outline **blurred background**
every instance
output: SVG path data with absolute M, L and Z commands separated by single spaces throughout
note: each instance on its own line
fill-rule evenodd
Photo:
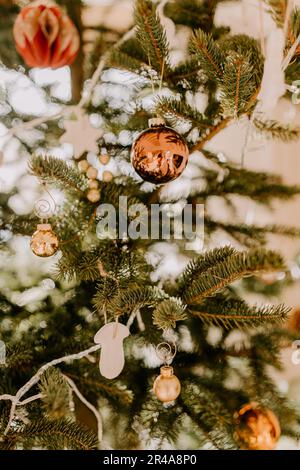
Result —
M 268 171 L 282 175 L 285 183 L 300 185 L 300 142 L 284 143 L 270 141 L 261 136 L 252 133 L 245 148 L 248 127 L 246 122 L 240 119 L 211 141 L 209 145 L 212 150 L 229 155 L 233 161 L 240 162 L 242 152 L 245 151 L 245 166 L 250 169 Z M 27 76 L 20 66 L 17 70 L 0 68 L 0 98 L 5 89 L 11 105 L 16 112 L 38 116 L 45 114 L 55 114 L 60 107 L 60 102 L 70 100 L 72 93 L 72 74 L 80 74 L 80 67 L 72 71 L 68 66 L 57 70 L 43 69 L 32 69 Z M 16 213 L 25 215 L 31 212 L 39 193 L 39 185 L 35 178 L 28 174 L 27 161 L 29 153 L 20 148 L 19 140 L 5 136 L 7 130 L 4 121 L 0 125 L 0 183 L 2 191 L 9 192 L 15 187 L 19 189 L 10 198 L 9 205 Z M 17 254 L 14 259 L 9 259 L 4 251 L 0 256 L 0 270 L 9 263 L 11 277 L 7 272 L 0 279 L 0 285 L 19 283 L 25 287 L 43 279 L 38 287 L 29 289 L 18 300 L 22 304 L 40 300 L 48 289 L 54 289 L 54 283 L 48 275 L 55 263 L 55 257 L 45 260 L 41 260 L 33 255 L 24 239 L 16 237 L 10 241 Z M 86 51 L 91 50 L 91 45 L 104 32 L 110 31 L 112 42 L 132 25 L 132 0 L 85 0 L 82 21 L 85 28 L 84 39 Z M 240 1 L 225 1 L 219 4 L 216 15 L 217 24 L 231 27 L 232 33 L 245 33 L 258 39 L 263 35 L 266 39 L 276 27 L 268 13 L 263 12 L 263 31 L 259 15 L 259 0 L 242 0 Z M 252 202 L 239 202 L 239 218 L 247 223 L 291 225 L 300 228 L 300 196 L 287 204 L 275 203 L 271 211 L 259 208 Z M 293 364 L 292 357 L 293 349 L 284 349 L 282 355 L 286 370 L 277 376 L 279 387 L 300 404 L 300 364 Z M 300 240 L 270 236 L 269 247 L 281 250 L 287 260 L 291 275 L 294 280 L 300 279 Z M 119 72 L 114 71 L 113 79 L 115 86 L 97 85 L 95 92 L 95 100 L 104 93 L 108 95 L 112 105 L 120 106 L 121 97 L 124 103 L 130 102 L 130 93 L 126 96 L 126 77 Z M 271 117 L 300 127 L 300 106 L 285 98 L 281 98 Z M 281 292 L 274 291 L 274 297 L 295 309 L 300 309 L 300 281 L 288 286 Z M 184 27 L 181 26 L 172 55 L 174 62 L 180 61 L 186 50 L 188 38 Z M 65 159 L 72 159 L 72 150 L 67 143 L 59 147 L 53 144 L 52 148 L 46 151 Z M 39 131 L 34 129 L 18 134 L 24 141 L 39 141 Z M 279 449 L 295 448 L 295 444 L 286 439 L 281 439 Z M 211 247 L 217 243 L 226 244 L 223 233 L 221 240 L 206 240 L 206 247 Z M 203 97 L 200 92 L 195 98 L 198 110 L 204 107 Z M 0 99 L 0 117 L 7 112 L 5 103 Z M 261 301 L 260 294 L 251 294 L 251 302 Z M 47 98 L 46 90 L 50 92 L 54 102 L 50 104 Z M 172 37 L 172 25 L 166 23 L 168 34 Z M 273 284 L 275 279 L 265 279 L 266 285 Z M 53 190 L 54 199 L 58 202 L 60 195 Z M 214 210 L 219 213 L 224 209 L 217 204 Z M 109 170 L 117 171 L 111 161 Z M 295 5 L 300 6 L 300 0 L 295 0 Z M 19 125 L 17 116 L 13 125 Z M 267 300 L 272 303 L 272 295 Z M 18 281 L 14 273 L 18 273 Z

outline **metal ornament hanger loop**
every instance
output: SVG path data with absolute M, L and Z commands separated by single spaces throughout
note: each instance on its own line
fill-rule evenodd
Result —
M 160 342 L 156 347 L 156 353 L 159 359 L 161 359 L 164 363 L 165 364 L 170 365 L 175 356 L 177 352 L 177 347 L 175 343 L 169 344 L 171 343 L 165 342 Z

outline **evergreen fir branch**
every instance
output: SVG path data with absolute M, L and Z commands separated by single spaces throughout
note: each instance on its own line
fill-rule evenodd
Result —
M 169 78 L 176 87 L 193 90 L 197 90 L 201 84 L 203 85 L 207 81 L 205 76 L 199 65 L 198 60 L 192 58 L 180 64 L 173 68 L 169 75 Z
M 126 70 L 129 70 L 133 72 L 137 72 L 143 66 L 149 67 L 149 60 L 148 58 L 136 37 L 133 37 L 123 43 L 117 48 L 113 48 L 110 56 L 108 60 L 108 65 Z
M 293 39 L 296 39 L 300 33 L 300 8 L 295 7 L 293 11 L 291 16 L 290 23 L 291 35 L 294 37 L 290 38 L 290 42 L 293 42 Z
M 114 67 L 135 73 L 137 73 L 140 71 L 141 67 L 147 65 L 145 62 L 137 60 L 135 57 L 132 57 L 119 49 L 113 49 L 107 62 L 107 66 Z
M 58 449 L 91 450 L 97 449 L 97 439 L 93 432 L 84 428 L 77 423 L 63 419 L 52 421 L 48 421 L 44 419 L 39 419 L 38 421 L 34 421 L 27 425 L 22 427 L 20 431 L 10 431 L 5 438 L 9 441 L 14 441 L 14 443 L 22 442 L 24 447 L 31 449 L 36 446 L 51 450 Z
M 86 281 L 90 281 L 97 280 L 100 276 L 97 262 L 98 263 L 99 256 L 96 252 L 86 253 L 81 253 L 77 252 L 78 257 L 71 255 L 69 252 L 68 256 L 63 256 L 58 262 L 56 270 L 56 275 L 57 279 L 66 279 L 71 280 L 75 278 L 80 279 Z M 74 249 L 74 244 L 71 248 Z
M 190 45 L 190 50 L 192 54 L 193 54 L 207 76 L 209 78 L 214 81 L 223 79 L 224 67 L 226 58 L 219 46 L 212 38 L 211 34 L 208 34 L 201 30 L 198 30 L 193 34 Z
M 286 12 L 287 4 L 287 0 L 264 0 L 268 7 L 269 7 L 269 11 L 273 18 L 279 28 L 282 28 L 284 24 Z
M 233 438 L 234 424 L 233 416 L 225 409 L 224 405 L 213 392 L 202 386 L 198 383 L 193 383 L 193 379 L 182 383 L 182 390 L 179 401 L 184 411 L 197 425 L 204 434 L 207 440 L 217 449 L 236 449 L 236 445 Z
M 272 120 L 266 120 L 264 121 L 257 118 L 253 121 L 256 128 L 267 137 L 271 139 L 276 139 L 280 140 L 284 142 L 288 142 L 298 140 L 300 135 L 300 128 L 295 128 L 288 125 L 281 124 L 276 121 Z
M 225 57 L 234 57 L 234 56 L 247 58 L 247 60 L 252 72 L 251 77 L 251 88 L 253 92 L 252 96 L 250 97 L 248 107 L 255 102 L 257 95 L 259 92 L 264 70 L 264 58 L 261 52 L 259 44 L 257 40 L 244 34 L 240 34 L 238 35 L 229 35 L 217 42 L 217 43 Z M 246 76 L 250 77 L 248 72 Z M 219 85 L 223 85 L 221 81 Z M 244 90 L 245 94 L 246 90 Z
M 160 74 L 163 69 L 168 73 L 169 65 L 169 47 L 166 34 L 160 22 L 159 16 L 156 12 L 156 8 L 151 0 L 136 0 L 135 7 L 135 21 L 137 28 L 137 37 L 146 56 L 149 57 L 151 65 Z
M 282 324 L 286 320 L 289 309 L 282 305 L 274 306 L 265 306 L 261 307 L 257 306 L 248 306 L 244 300 L 232 299 L 226 300 L 218 297 L 215 299 L 210 299 L 197 306 L 197 309 L 190 310 L 186 313 L 190 313 L 200 319 L 205 324 L 219 326 L 226 329 L 236 328 L 241 329 L 249 327 L 262 326 L 266 324 Z
M 267 251 L 263 249 L 259 249 L 246 252 L 238 252 L 236 251 L 223 261 L 217 263 L 213 266 L 194 278 L 191 284 L 184 293 L 183 300 L 188 304 L 200 303 L 204 298 L 213 296 L 231 283 L 239 279 L 260 271 L 272 271 L 284 269 L 284 263 L 282 257 L 274 251 Z
M 87 179 L 72 165 L 67 164 L 66 162 L 58 158 L 48 156 L 44 157 L 36 155 L 32 157 L 29 163 L 29 168 L 32 173 L 43 181 L 55 182 L 61 185 L 65 189 L 74 189 L 81 192 L 85 191 L 87 188 Z
M 131 287 L 128 286 L 128 288 L 121 291 L 109 302 L 107 308 L 110 313 L 115 316 L 119 316 L 125 314 L 130 314 L 134 311 L 146 306 L 151 307 L 161 300 L 165 299 L 167 296 L 162 290 L 156 287 L 139 287 L 135 286 Z
M 185 310 L 185 307 L 179 299 L 173 298 L 168 299 L 164 300 L 158 304 L 153 313 L 153 324 L 159 328 L 165 330 L 169 328 L 176 328 L 176 322 L 185 320 L 187 317 Z
M 197 0 L 176 0 L 176 2 L 168 2 L 165 11 L 166 15 L 172 19 L 176 24 L 180 24 L 188 26 L 194 29 L 200 28 L 206 31 L 209 31 L 212 25 L 212 12 L 211 7 L 214 2 L 200 2 Z
M 232 237 L 239 243 L 244 246 L 251 248 L 254 248 L 267 243 L 267 239 L 266 235 L 271 233 L 277 235 L 281 235 L 291 237 L 300 237 L 300 230 L 294 227 L 288 227 L 277 225 L 272 225 L 261 227 L 261 226 L 242 224 L 234 224 L 226 223 L 210 219 L 209 217 L 205 218 L 207 232 L 209 233 L 221 229 Z
M 230 171 L 226 171 L 223 179 L 220 183 L 217 178 L 218 173 L 215 171 L 203 169 L 207 182 L 207 188 L 198 192 L 194 191 L 193 195 L 203 198 L 206 198 L 212 195 L 224 197 L 227 194 L 238 194 L 245 197 L 249 197 L 261 203 L 266 204 L 277 198 L 282 200 L 289 199 L 299 193 L 299 186 L 289 186 L 282 183 L 282 177 L 278 175 L 270 174 L 242 169 L 227 165 L 226 168 Z
M 212 250 L 206 252 L 190 262 L 184 271 L 179 279 L 180 292 L 185 291 L 191 284 L 195 278 L 200 276 L 208 270 L 216 265 L 216 264 L 224 262 L 237 252 L 231 246 L 226 246 L 221 248 L 215 248 Z
M 253 81 L 253 68 L 249 60 L 249 56 L 239 54 L 235 52 L 230 52 L 226 61 L 221 86 L 221 102 L 225 116 L 230 116 L 232 117 L 239 116 L 245 111 L 248 104 L 256 89 L 256 85 Z
M 99 376 L 99 371 L 97 368 L 96 371 L 93 375 L 89 374 L 86 378 L 83 374 L 79 375 L 72 372 L 64 373 L 69 377 L 77 381 L 75 382 L 81 384 L 83 389 L 87 387 L 92 391 L 97 394 L 100 392 L 102 396 L 106 398 L 114 401 L 120 403 L 122 407 L 127 407 L 131 404 L 133 400 L 133 393 L 122 384 L 115 381 L 108 381 L 107 379 L 101 380 L 101 376 Z
M 52 367 L 54 368 L 49 368 L 41 378 L 39 384 L 39 390 L 42 395 L 42 399 L 43 407 L 47 416 L 50 420 L 57 419 L 65 417 L 70 413 L 69 400 L 69 388 L 67 383 L 59 369 Z
M 147 399 L 143 404 L 141 408 L 135 416 L 135 421 L 148 430 L 148 439 L 157 443 L 156 448 L 160 449 L 166 442 L 175 443 L 180 431 L 180 427 L 182 415 L 182 410 L 178 407 L 171 407 L 165 408 L 160 405 L 155 397 L 149 397 L 148 393 Z M 152 418 L 157 415 L 155 420 Z
M 179 120 L 183 120 L 189 122 L 194 126 L 200 129 L 207 129 L 211 122 L 201 113 L 184 102 L 173 98 L 160 98 L 155 105 L 156 112 L 160 115 L 164 116 L 172 125 L 177 125 Z

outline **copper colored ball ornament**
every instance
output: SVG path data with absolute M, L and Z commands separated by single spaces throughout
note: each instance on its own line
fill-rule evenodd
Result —
M 36 256 L 43 257 L 48 257 L 54 255 L 58 249 L 59 245 L 59 242 L 57 237 L 53 231 L 50 224 L 38 224 L 37 229 L 32 236 L 30 244 L 31 249 Z
M 174 130 L 166 126 L 163 120 L 159 118 L 149 119 L 149 128 L 141 133 L 133 143 L 131 158 L 133 166 L 138 174 L 146 181 L 157 184 L 166 183 L 174 180 L 181 175 L 186 166 L 188 161 L 189 151 L 184 139 Z
M 173 367 L 169 366 L 163 366 L 160 370 L 160 374 L 155 380 L 153 386 L 153 391 L 157 398 L 164 403 L 168 403 L 173 401 L 179 396 L 181 389 L 181 385 L 179 379 L 174 375 L 173 371 Z
M 287 323 L 287 327 L 290 331 L 295 332 L 299 332 L 300 330 L 300 309 L 298 308 L 297 310 L 296 308 L 288 319 Z
M 90 166 L 87 160 L 81 160 L 78 164 L 78 169 L 82 172 L 86 172 L 89 168 Z
M 99 185 L 99 181 L 95 179 L 91 179 L 88 181 L 88 185 L 90 189 L 98 189 Z
M 270 410 L 262 407 L 256 403 L 249 403 L 242 407 L 237 414 L 237 426 L 236 437 L 241 444 L 241 448 L 253 450 L 270 450 L 274 449 L 281 433 L 280 425 L 278 420 L 274 413 Z
M 96 179 L 98 175 L 98 170 L 95 168 L 91 166 L 87 169 L 86 174 L 86 176 L 90 179 Z
M 109 171 L 104 171 L 103 174 L 102 178 L 104 182 L 111 182 L 113 179 L 113 174 Z
M 13 33 L 17 50 L 29 67 L 49 67 L 56 68 L 71 64 L 76 58 L 80 45 L 80 41 L 78 32 L 74 24 L 67 14 L 54 2 L 48 0 L 40 1 L 39 0 L 30 3 L 22 8 L 14 24 Z
M 99 201 L 100 199 L 100 191 L 97 189 L 90 189 L 87 194 L 87 198 L 90 202 L 95 203 Z

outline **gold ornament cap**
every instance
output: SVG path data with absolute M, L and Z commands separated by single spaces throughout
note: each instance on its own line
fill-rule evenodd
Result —
M 162 366 L 160 369 L 160 375 L 164 377 L 172 377 L 174 375 L 174 371 L 172 366 Z
M 37 231 L 52 231 L 52 227 L 51 224 L 37 224 Z
M 153 127 L 164 126 L 166 125 L 166 123 L 164 119 L 160 117 L 156 117 L 154 118 L 150 118 L 148 122 L 149 127 Z

